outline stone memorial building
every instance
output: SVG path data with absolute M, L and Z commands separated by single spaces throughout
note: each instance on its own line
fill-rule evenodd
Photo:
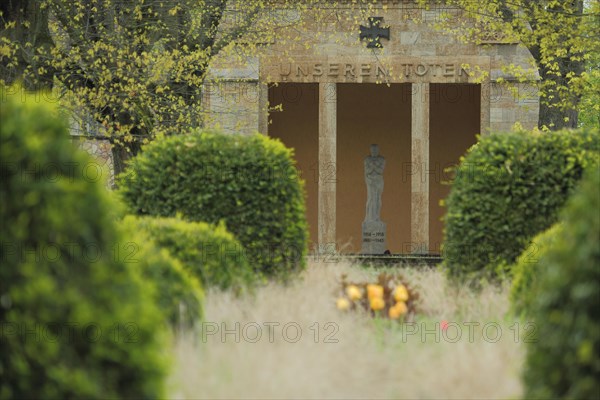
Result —
M 445 210 L 439 203 L 448 193 L 446 168 L 456 164 L 465 151 L 476 143 L 477 135 L 485 135 L 492 131 L 508 131 L 517 122 L 527 129 L 537 126 L 539 102 L 533 84 L 520 82 L 503 72 L 503 66 L 512 64 L 529 69 L 532 59 L 527 49 L 517 43 L 508 42 L 492 31 L 483 43 L 467 44 L 433 26 L 438 18 L 454 18 L 457 24 L 469 19 L 459 10 L 434 7 L 427 10 L 408 0 L 381 0 L 367 15 L 354 9 L 348 1 L 339 1 L 335 7 L 315 12 L 283 12 L 273 17 L 282 23 L 272 40 L 261 45 L 258 54 L 246 57 L 232 57 L 215 60 L 206 83 L 203 100 L 212 124 L 227 132 L 245 134 L 257 131 L 278 139 L 295 150 L 296 161 L 305 183 L 307 198 L 307 217 L 310 228 L 311 250 L 333 248 L 344 253 L 360 253 L 367 195 L 363 163 L 374 143 L 386 160 L 380 217 L 385 226 L 385 243 L 390 253 L 439 253 L 442 239 L 442 217 Z M 295 36 L 295 41 L 280 39 Z
M 467 18 L 461 11 L 436 8 L 426 10 L 411 1 L 381 1 L 368 18 L 344 15 L 356 11 L 342 2 L 328 13 L 321 11 L 314 16 L 295 14 L 282 16 L 288 25 L 279 33 L 284 37 L 286 28 L 301 39 L 301 44 L 279 43 L 276 35 L 258 56 L 239 61 L 225 60 L 215 65 L 210 75 L 219 82 L 206 91 L 205 101 L 216 125 L 227 131 L 245 133 L 257 131 L 275 138 L 295 149 L 295 157 L 306 184 L 308 220 L 313 251 L 319 246 L 337 249 L 343 253 L 359 253 L 367 194 L 363 163 L 371 144 L 377 144 L 386 161 L 380 219 L 387 225 L 386 242 L 391 253 L 440 253 L 443 209 L 440 202 L 448 193 L 446 168 L 457 163 L 461 155 L 476 142 L 476 135 L 509 130 L 517 121 L 527 129 L 538 125 L 538 102 L 533 85 L 522 83 L 503 73 L 502 66 L 513 64 L 530 68 L 531 57 L 527 49 L 516 43 L 505 42 L 500 35 L 490 32 L 487 40 L 480 44 L 466 44 L 432 26 L 440 16 L 456 18 L 457 23 Z M 498 84 L 499 78 L 514 84 Z

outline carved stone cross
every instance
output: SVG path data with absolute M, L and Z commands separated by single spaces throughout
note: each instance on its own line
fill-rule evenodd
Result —
M 369 17 L 369 22 L 367 27 L 360 25 L 360 39 L 368 39 L 367 48 L 381 48 L 383 47 L 380 41 L 381 38 L 390 39 L 390 31 L 389 27 L 385 28 L 381 27 L 383 21 L 383 17 Z

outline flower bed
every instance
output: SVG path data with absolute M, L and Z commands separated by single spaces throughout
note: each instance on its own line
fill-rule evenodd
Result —
M 406 282 L 402 276 L 396 276 L 383 273 L 379 275 L 376 283 L 366 282 L 357 283 L 353 282 L 348 282 L 345 275 L 342 276 L 341 288 L 336 304 L 338 309 L 344 311 L 362 309 L 370 312 L 372 316 L 387 318 L 394 320 L 411 320 L 417 312 L 418 294 Z

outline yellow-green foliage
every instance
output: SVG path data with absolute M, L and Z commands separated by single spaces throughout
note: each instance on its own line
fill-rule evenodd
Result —
M 198 279 L 206 286 L 213 286 L 223 289 L 232 287 L 238 289 L 251 285 L 255 280 L 255 276 L 247 261 L 243 247 L 223 225 L 214 226 L 201 222 L 190 222 L 175 218 L 153 217 L 140 217 L 128 216 L 125 220 L 125 224 L 133 226 L 142 231 L 152 239 L 154 243 L 168 250 L 171 255 L 180 261 L 187 273 Z
M 121 226 L 128 239 L 128 246 L 135 254 L 136 262 L 140 263 L 141 271 L 145 278 L 154 283 L 156 287 L 156 300 L 165 315 L 167 321 L 175 328 L 190 327 L 202 317 L 203 312 L 202 308 L 204 296 L 201 283 L 195 275 L 183 266 L 181 262 L 170 253 L 168 249 L 162 247 L 151 238 L 157 233 L 153 226 L 152 232 L 144 230 L 147 226 L 140 224 L 137 218 L 128 216 L 123 219 Z
M 146 140 L 159 133 L 177 133 L 182 126 L 200 126 L 204 117 L 201 90 L 211 59 L 220 53 L 228 53 L 237 58 L 257 53 L 256 43 L 271 41 L 277 20 L 270 15 L 266 16 L 264 0 L 245 0 L 243 4 L 233 4 L 229 1 L 181 0 L 172 1 L 144 0 L 127 1 L 109 0 L 85 2 L 75 2 L 68 0 L 41 0 L 31 7 L 7 6 L 0 20 L 0 82 L 21 78 L 31 86 L 47 86 L 58 85 L 66 95 L 61 97 L 61 102 L 89 114 L 104 127 L 106 134 L 122 140 L 124 144 L 142 138 Z M 231 46 L 242 34 L 248 37 L 244 47 Z M 286 5 L 284 0 L 280 6 L 295 7 L 293 0 Z M 260 21 L 261 30 L 252 29 Z
M 577 128 L 577 109 L 585 110 L 585 122 L 587 127 L 597 126 L 598 104 L 592 104 L 600 89 L 600 72 L 597 65 L 600 43 L 597 39 L 600 31 L 600 3 L 596 1 L 561 1 L 499 0 L 417 0 L 420 5 L 438 7 L 433 24 L 463 41 L 478 44 L 489 42 L 504 42 L 507 47 L 517 43 L 529 50 L 534 62 L 531 67 L 520 63 L 512 63 L 501 66 L 504 74 L 513 78 L 509 80 L 498 79 L 499 84 L 506 83 L 508 88 L 516 89 L 515 95 L 523 98 L 534 94 L 537 98 L 538 90 L 519 90 L 514 84 L 515 80 L 529 83 L 534 82 L 539 91 L 541 105 L 540 120 L 541 127 L 553 130 L 563 127 Z M 457 23 L 456 14 L 469 18 L 470 22 Z M 583 94 L 584 105 L 578 104 Z
M 519 132 L 494 134 L 481 138 L 480 142 L 471 148 L 456 170 L 456 176 L 449 195 L 445 201 L 447 208 L 443 243 L 444 262 L 452 276 L 460 279 L 493 278 L 502 277 L 509 273 L 509 267 L 526 248 L 533 237 L 548 228 L 558 220 L 558 214 L 587 167 L 597 165 L 599 159 L 600 139 L 598 129 L 581 129 L 542 133 Z
M 539 234 L 533 239 L 525 250 L 519 257 L 515 265 L 511 267 L 511 271 L 513 278 L 510 296 L 512 307 L 515 313 L 520 314 L 527 314 L 530 310 L 531 305 L 537 296 L 537 287 L 538 277 L 544 267 L 540 262 L 540 260 L 545 252 L 552 248 L 556 237 L 562 231 L 562 225 L 558 223 L 547 230 Z
M 537 285 L 537 295 L 532 304 L 530 313 L 537 331 L 537 339 L 529 344 L 524 376 L 525 388 L 525 398 L 548 398 L 589 399 L 598 398 L 600 391 L 600 248 L 600 169 L 596 167 L 589 171 L 577 192 L 570 200 L 562 215 L 563 227 L 557 234 L 554 242 L 540 258 L 541 267 Z
M 295 168 L 292 150 L 288 149 L 280 142 L 259 134 L 251 135 L 230 135 L 205 131 L 200 131 L 187 135 L 183 135 L 157 140 L 146 146 L 143 152 L 133 159 L 127 172 L 120 176 L 120 191 L 130 211 L 138 215 L 175 216 L 178 212 L 187 220 L 208 222 L 214 224 L 224 221 L 227 228 L 241 244 L 255 271 L 269 275 L 287 275 L 290 271 L 304 268 L 308 236 L 302 183 Z M 205 274 L 208 282 L 224 271 L 226 260 L 220 260 L 223 266 L 215 271 L 198 269 L 196 273 Z M 173 241 L 173 245 L 182 246 L 191 240 L 183 238 Z M 215 239 L 210 236 L 200 237 L 198 245 Z M 226 248 L 218 251 L 231 252 L 237 257 L 241 250 Z M 224 276 L 214 283 L 225 284 Z M 178 251 L 171 252 L 177 257 Z M 199 248 L 195 252 L 202 254 Z
M 139 264 L 133 261 L 127 240 L 114 225 L 114 207 L 101 182 L 91 182 L 82 172 L 92 162 L 86 154 L 75 150 L 68 138 L 66 121 L 58 117 L 57 108 L 39 102 L 39 97 L 24 94 L 17 88 L 11 88 L 18 95 L 8 95 L 0 87 L 0 152 L 2 179 L 0 187 L 0 219 L 2 223 L 0 234 L 0 322 L 2 329 L 0 341 L 0 398 L 82 398 L 95 399 L 118 398 L 162 398 L 166 367 L 163 360 L 164 333 L 162 316 L 154 302 L 153 286 L 141 277 Z
M 0 83 L 10 83 L 19 78 L 30 87 L 57 87 L 61 90 L 60 102 L 86 119 L 90 116 L 103 126 L 104 134 L 112 137 L 114 142 L 130 147 L 133 141 L 147 141 L 160 133 L 177 134 L 184 128 L 209 125 L 204 94 L 220 90 L 224 79 L 213 73 L 209 85 L 203 86 L 211 65 L 222 66 L 242 65 L 270 48 L 263 44 L 276 42 L 284 49 L 301 48 L 304 52 L 309 43 L 301 33 L 306 27 L 331 21 L 332 13 L 331 5 L 322 8 L 321 0 L 279 0 L 275 2 L 262 0 L 109 0 L 97 1 L 39 0 L 29 7 L 17 2 L 8 2 L 0 18 Z M 352 6 L 351 24 L 364 23 L 367 17 L 373 15 L 373 4 Z M 287 62 L 290 52 L 276 53 Z M 353 32 L 345 34 L 358 42 L 358 36 Z M 349 3 L 339 8 L 342 13 L 348 9 Z M 245 92 L 232 97 L 238 98 L 246 96 Z M 337 11 L 336 22 L 341 17 Z

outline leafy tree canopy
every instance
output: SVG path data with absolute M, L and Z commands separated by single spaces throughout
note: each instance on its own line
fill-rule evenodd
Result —
M 541 0 L 537 1 L 521 0 L 438 0 L 432 1 L 418 0 L 423 6 L 447 9 L 458 8 L 468 17 L 476 22 L 471 24 L 458 23 L 451 13 L 441 12 L 436 24 L 439 28 L 456 35 L 466 42 L 484 43 L 493 35 L 503 43 L 520 43 L 527 47 L 533 57 L 534 63 L 531 69 L 524 69 L 520 66 L 508 65 L 504 67 L 504 72 L 519 81 L 538 81 L 540 100 L 540 128 L 556 130 L 565 127 L 577 128 L 579 111 L 583 111 L 583 122 L 587 124 L 598 124 L 600 111 L 598 94 L 600 90 L 600 4 L 596 1 L 578 0 Z
M 307 8 L 311 4 L 289 0 L 252 0 L 238 1 L 216 0 L 80 0 L 11 0 L 0 3 L 0 83 L 8 84 L 21 79 L 25 88 L 53 87 L 62 104 L 76 111 L 83 110 L 102 126 L 102 131 L 121 149 L 135 152 L 141 144 L 160 134 L 173 134 L 202 125 L 205 118 L 202 100 L 202 85 L 208 74 L 211 59 L 226 52 L 239 59 L 257 53 L 262 44 L 271 42 L 282 20 L 272 10 Z

